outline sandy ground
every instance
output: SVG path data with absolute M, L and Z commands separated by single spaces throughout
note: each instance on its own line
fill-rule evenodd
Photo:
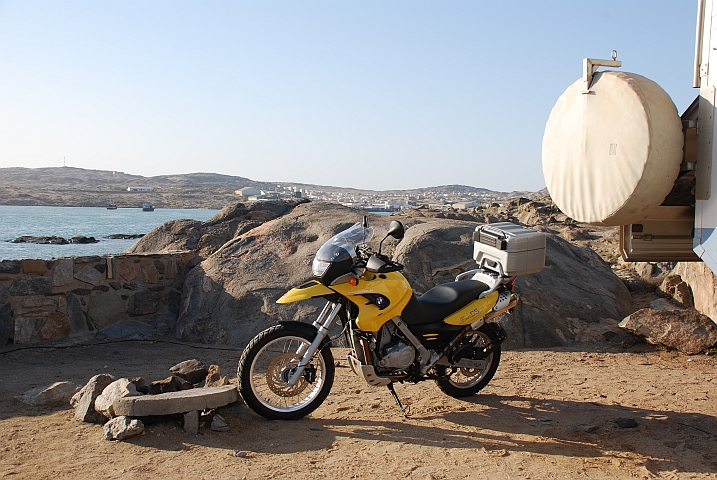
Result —
M 214 432 L 205 427 L 197 436 L 184 432 L 178 419 L 148 422 L 146 434 L 116 443 L 102 440 L 102 426 L 76 421 L 70 408 L 28 407 L 12 397 L 32 387 L 62 380 L 83 384 L 95 373 L 108 372 L 118 377 L 141 375 L 150 380 L 166 378 L 170 365 L 194 357 L 233 373 L 240 352 L 165 343 L 125 342 L 63 349 L 35 348 L 0 354 L 0 476 L 10 478 L 154 478 L 159 477 L 220 479 L 307 478 L 532 478 L 717 478 L 717 359 L 704 355 L 690 357 L 645 346 L 617 347 L 606 344 L 590 344 L 579 350 L 521 351 L 506 352 L 493 382 L 480 394 L 463 401 L 444 396 L 432 382 L 398 385 L 396 391 L 412 412 L 409 419 L 402 419 L 386 388 L 374 388 L 362 383 L 347 367 L 343 349 L 333 351 L 339 365 L 333 390 L 325 403 L 309 417 L 294 422 L 266 421 L 238 403 L 218 410 L 231 426 L 230 432 Z M 613 421 L 622 418 L 635 419 L 637 428 L 619 428 Z M 580 423 L 598 426 L 594 432 L 574 431 Z M 246 458 L 234 456 L 234 450 L 247 452 Z

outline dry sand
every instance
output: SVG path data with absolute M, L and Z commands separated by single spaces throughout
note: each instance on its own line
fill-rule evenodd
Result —
M 352 374 L 346 363 L 343 349 L 333 351 L 339 363 L 335 385 L 326 402 L 309 417 L 294 422 L 266 421 L 238 403 L 218 410 L 231 426 L 230 432 L 213 432 L 204 426 L 198 436 L 183 432 L 179 418 L 148 422 L 145 435 L 115 443 L 102 440 L 102 425 L 84 424 L 74 418 L 69 407 L 28 407 L 12 397 L 30 388 L 62 380 L 83 384 L 95 373 L 108 372 L 116 376 L 143 376 L 151 381 L 167 377 L 169 366 L 191 357 L 218 364 L 225 371 L 234 371 L 239 352 L 165 343 L 124 342 L 62 349 L 35 348 L 0 354 L 0 476 L 10 478 L 154 478 L 159 477 L 221 479 L 406 478 L 717 478 L 717 361 L 706 355 L 690 357 L 645 346 L 615 347 L 608 344 L 584 344 L 582 350 L 506 351 L 495 378 L 482 393 L 463 401 L 444 396 L 432 382 L 398 385 L 396 391 L 410 409 L 410 418 L 402 419 L 386 388 L 369 387 Z M 619 428 L 613 421 L 624 417 L 638 421 L 637 428 Z M 587 424 L 599 427 L 593 432 L 576 431 L 575 426 Z M 234 456 L 234 451 L 246 451 L 246 458 Z

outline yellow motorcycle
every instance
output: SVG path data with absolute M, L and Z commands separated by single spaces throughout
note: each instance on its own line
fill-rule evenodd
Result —
M 276 303 L 285 304 L 316 298 L 325 298 L 326 304 L 313 324 L 293 321 L 283 321 L 257 335 L 244 350 L 238 365 L 239 390 L 246 404 L 257 413 L 269 419 L 291 420 L 303 417 L 318 408 L 328 395 L 334 381 L 335 367 L 329 330 L 338 318 L 350 349 L 347 360 L 353 372 L 373 386 L 387 386 L 404 416 L 405 411 L 393 387 L 394 382 L 416 382 L 432 379 L 445 394 L 455 397 L 470 396 L 484 388 L 498 369 L 505 332 L 498 324 L 488 322 L 516 305 L 517 297 L 512 293 L 514 277 L 507 270 L 517 257 L 506 254 L 511 238 L 542 236 L 542 265 L 539 253 L 531 256 L 534 265 L 518 267 L 522 272 L 539 270 L 544 264 L 545 239 L 543 234 L 507 223 L 502 227 L 482 226 L 474 234 L 474 257 L 479 263 L 479 268 L 459 275 L 456 281 L 436 286 L 421 296 L 415 294 L 401 271 L 404 267 L 381 253 L 382 244 L 389 236 L 401 240 L 404 235 L 404 226 L 393 220 L 376 253 L 366 245 L 374 237 L 365 217 L 363 223 L 358 223 L 330 238 L 316 253 L 312 267 L 313 278 L 287 292 Z M 517 235 L 509 236 L 512 227 L 522 230 Z M 518 261 L 525 263 L 525 254 Z

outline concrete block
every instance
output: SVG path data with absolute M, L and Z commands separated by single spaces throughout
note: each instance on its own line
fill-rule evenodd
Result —
M 184 415 L 184 422 L 183 427 L 186 432 L 194 435 L 198 434 L 199 430 L 199 414 L 198 410 L 192 410 Z
M 115 414 L 136 417 L 160 415 L 169 415 L 189 412 L 193 410 L 203 410 L 221 407 L 237 401 L 239 397 L 235 384 L 226 386 L 187 390 L 156 395 L 149 395 L 138 397 L 128 397 L 115 400 L 112 407 Z

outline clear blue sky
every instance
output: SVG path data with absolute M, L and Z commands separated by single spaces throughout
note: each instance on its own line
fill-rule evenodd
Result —
M 0 1 L 0 167 L 62 166 L 64 156 L 69 166 L 119 171 L 146 176 L 200 171 L 237 175 L 264 181 L 296 182 L 373 189 L 410 188 L 460 183 L 497 190 L 536 190 L 544 187 L 541 164 L 542 135 L 550 110 L 561 93 L 581 75 L 582 57 L 606 58 L 617 48 L 624 70 L 641 74 L 658 82 L 671 96 L 681 114 L 698 93 L 691 88 L 697 1 L 426 1 L 78 1 Z

